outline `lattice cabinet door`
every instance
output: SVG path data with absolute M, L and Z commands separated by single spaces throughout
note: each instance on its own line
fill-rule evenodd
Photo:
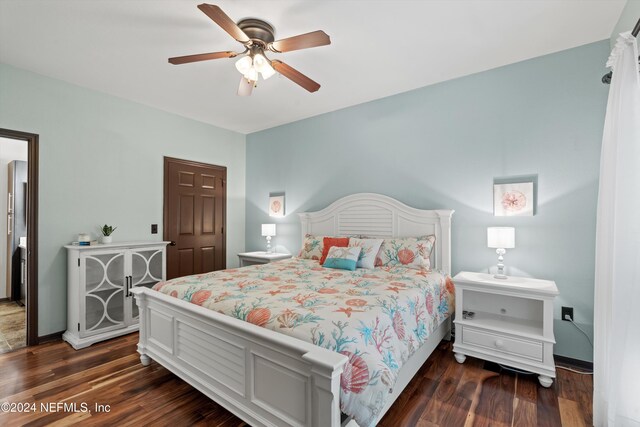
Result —
M 97 334 L 124 327 L 128 322 L 125 310 L 126 288 L 126 251 L 97 251 L 80 255 L 80 293 L 81 297 L 80 306 L 80 327 L 79 333 L 81 337 Z
M 137 287 L 144 287 L 151 288 L 158 282 L 166 280 L 166 272 L 165 246 L 135 249 L 130 249 L 130 259 L 131 263 L 130 270 L 130 288 Z M 126 304 L 130 307 L 131 319 L 132 323 L 137 323 L 139 315 L 138 308 L 134 298 L 130 298 Z

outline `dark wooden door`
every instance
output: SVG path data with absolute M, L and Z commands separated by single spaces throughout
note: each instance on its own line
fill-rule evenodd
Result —
M 164 172 L 164 239 L 171 242 L 167 252 L 167 278 L 172 278 L 224 269 L 226 264 L 226 256 L 224 231 L 226 222 L 226 167 L 217 166 L 165 157 Z

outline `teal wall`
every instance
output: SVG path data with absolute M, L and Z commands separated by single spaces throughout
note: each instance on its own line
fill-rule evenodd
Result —
M 614 29 L 611 36 L 611 46 L 613 47 L 619 34 L 627 31 L 631 31 L 640 18 L 640 0 L 628 0 Z
M 45 335 L 66 329 L 66 254 L 62 246 L 76 239 L 79 232 L 90 232 L 96 235 L 97 225 L 106 223 L 118 225 L 113 241 L 140 240 L 161 240 L 162 234 L 150 235 L 150 224 L 157 223 L 162 230 L 163 212 L 163 155 L 228 166 L 227 265 L 237 266 L 236 252 L 244 250 L 245 204 L 245 136 L 60 81 L 0 64 L 0 127 L 40 134 L 39 257 L 39 335 Z
M 576 322 L 590 332 L 592 328 L 596 205 L 597 199 L 600 148 L 608 87 L 600 83 L 609 49 L 607 40 L 408 92 L 248 135 L 247 154 L 246 250 L 264 249 L 265 242 L 260 233 L 260 223 L 274 222 L 278 224 L 275 244 L 282 250 L 297 252 L 300 246 L 300 225 L 296 212 L 321 209 L 340 197 L 357 192 L 373 192 L 385 194 L 417 208 L 455 208 L 452 233 L 454 274 L 460 270 L 485 271 L 496 263 L 495 251 L 486 247 L 486 227 L 496 225 L 516 226 L 516 248 L 506 254 L 508 273 L 556 280 L 561 294 L 556 302 L 555 318 L 560 319 L 560 305 L 574 306 Z M 494 179 L 537 174 L 538 190 L 537 215 L 532 217 L 494 217 L 492 213 L 492 184 Z M 584 336 L 569 323 L 556 320 L 557 354 L 592 361 L 592 350 Z M 269 193 L 286 193 L 286 217 L 275 221 L 266 214 Z

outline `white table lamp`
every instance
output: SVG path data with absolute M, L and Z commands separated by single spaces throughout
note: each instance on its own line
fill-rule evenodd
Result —
M 495 278 L 506 279 L 507 277 L 504 273 L 504 256 L 507 248 L 515 248 L 515 231 L 514 227 L 487 227 L 487 246 L 490 248 L 495 248 L 498 256 L 498 273 L 494 275 Z
M 271 237 L 276 235 L 276 224 L 262 224 L 262 236 L 266 237 L 267 241 L 267 253 L 272 253 L 271 244 L 270 245 L 271 239 Z

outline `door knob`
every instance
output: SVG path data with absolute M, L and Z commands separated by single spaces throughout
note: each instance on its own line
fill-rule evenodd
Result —
M 176 242 L 175 241 L 171 241 L 169 245 L 172 246 L 176 246 Z

